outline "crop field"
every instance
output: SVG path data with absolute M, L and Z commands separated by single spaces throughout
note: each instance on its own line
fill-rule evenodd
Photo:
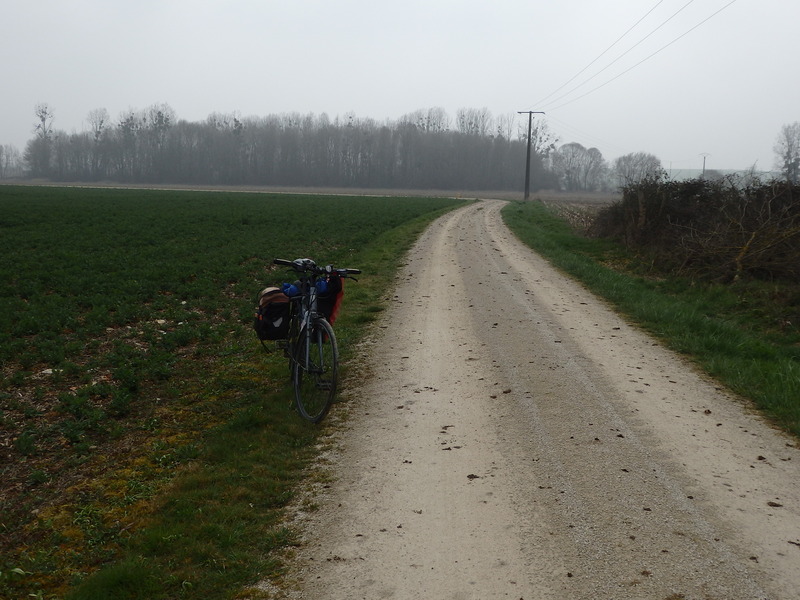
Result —
M 256 512 L 231 527 L 254 530 L 251 552 L 266 554 L 267 538 L 280 545 L 282 532 L 264 531 L 278 519 L 273 512 L 288 501 L 289 487 L 317 433 L 287 408 L 285 366 L 279 356 L 264 354 L 250 328 L 255 297 L 260 288 L 283 281 L 287 274 L 271 265 L 272 258 L 312 257 L 319 262 L 364 269 L 360 282 L 348 285 L 343 312 L 337 327 L 345 353 L 357 340 L 363 325 L 379 316 L 383 294 L 402 254 L 426 222 L 462 202 L 450 199 L 313 196 L 247 193 L 1 186 L 0 191 L 0 547 L 0 597 L 93 597 L 68 591 L 100 585 L 89 575 L 122 556 L 124 564 L 106 576 L 122 586 L 127 577 L 144 587 L 155 570 L 164 588 L 149 597 L 207 597 L 235 581 L 254 577 L 239 560 L 226 555 L 211 522 L 201 522 L 206 529 L 179 542 L 198 514 L 181 510 L 188 496 L 210 490 L 216 495 L 191 501 L 209 511 L 226 509 L 226 520 L 234 520 L 240 503 Z M 205 581 L 197 582 L 194 571 L 182 572 L 184 562 L 203 566 Z M 157 566 L 145 564 L 143 556 L 157 556 Z M 280 464 L 270 465 L 271 453 L 281 454 Z M 273 470 L 268 478 L 253 465 Z M 166 499 L 159 494 L 171 485 Z

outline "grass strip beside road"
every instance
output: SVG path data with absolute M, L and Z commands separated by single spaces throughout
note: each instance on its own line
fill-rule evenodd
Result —
M 797 285 L 751 281 L 725 285 L 686 280 L 679 277 L 648 272 L 646 266 L 618 246 L 606 240 L 589 239 L 575 233 L 568 224 L 539 202 L 510 203 L 503 210 L 504 221 L 519 238 L 561 270 L 583 283 L 592 292 L 608 301 L 629 319 L 676 351 L 689 358 L 732 391 L 752 401 L 777 425 L 796 436 L 800 435 L 800 320 L 790 318 L 789 311 L 798 312 L 799 289 Z

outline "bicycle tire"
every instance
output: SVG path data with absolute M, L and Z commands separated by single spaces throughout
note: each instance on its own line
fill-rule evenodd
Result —
M 338 381 L 338 348 L 333 328 L 324 318 L 318 318 L 312 324 L 311 337 L 306 337 L 305 332 L 301 332 L 295 355 L 293 379 L 296 409 L 303 418 L 313 423 L 319 423 L 329 411 L 335 395 Z M 308 369 L 305 364 L 306 345 L 310 343 Z

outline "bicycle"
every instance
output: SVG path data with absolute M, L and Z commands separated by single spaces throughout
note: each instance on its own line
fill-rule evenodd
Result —
M 299 277 L 295 284 L 284 284 L 285 292 L 289 298 L 289 321 L 287 339 L 279 343 L 288 357 L 291 377 L 295 394 L 295 407 L 303 418 L 313 423 L 319 423 L 329 411 L 337 389 L 339 353 L 335 333 L 320 303 L 321 292 L 346 278 L 356 280 L 351 276 L 362 272 L 358 269 L 346 268 L 336 268 L 331 265 L 320 267 L 310 258 L 292 260 L 274 259 L 273 264 L 290 267 Z

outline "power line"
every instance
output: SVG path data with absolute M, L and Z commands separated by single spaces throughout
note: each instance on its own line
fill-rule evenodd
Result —
M 556 110 L 583 98 L 592 93 L 611 83 L 661 52 L 681 39 L 736 2 L 738 0 L 731 0 L 730 2 L 713 13 L 708 17 L 682 34 L 643 59 L 611 79 L 581 95 L 549 109 L 550 110 Z M 571 92 L 560 97 L 563 98 Z
M 561 132 L 573 137 L 575 140 L 588 141 L 588 144 L 594 145 L 605 149 L 610 148 L 622 153 L 627 150 L 615 143 L 587 132 L 550 114 L 547 116 L 547 122 L 555 124 L 553 130 L 557 133 Z
M 537 102 L 536 104 L 539 105 L 561 90 L 577 78 L 615 46 L 618 43 L 640 23 L 656 9 L 665 0 L 659 0 L 659 2 L 654 6 L 642 17 L 638 20 L 632 26 L 607 48 L 588 64 L 571 78 L 555 90 Z
M 582 87 L 604 72 L 649 38 L 663 27 L 695 1 L 689 0 L 688 2 L 636 43 L 599 71 L 569 91 L 563 94 L 551 102 L 551 104 L 559 101 Z

